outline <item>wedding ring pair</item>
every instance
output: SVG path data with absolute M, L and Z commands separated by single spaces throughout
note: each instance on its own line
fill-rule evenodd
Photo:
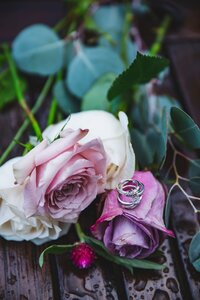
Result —
M 122 206 L 127 209 L 132 209 L 136 207 L 141 201 L 144 190 L 144 184 L 138 181 L 139 180 L 130 179 L 126 179 L 124 180 L 123 180 L 119 183 L 117 188 L 118 192 L 118 201 L 120 204 Z M 122 198 L 122 196 L 126 196 Z

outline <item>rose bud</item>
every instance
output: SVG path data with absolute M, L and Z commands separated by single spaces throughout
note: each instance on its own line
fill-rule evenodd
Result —
M 103 211 L 101 216 L 91 228 L 93 235 L 97 238 L 103 241 L 104 245 L 114 254 L 128 258 L 137 258 L 141 259 L 146 257 L 153 253 L 160 245 L 166 235 L 174 236 L 173 232 L 166 229 L 163 220 L 163 213 L 165 202 L 165 193 L 162 186 L 149 171 L 143 172 L 136 171 L 133 177 L 133 179 L 138 181 L 144 184 L 144 192 L 140 203 L 134 209 L 129 209 L 122 207 L 118 201 L 118 192 L 116 189 L 109 192 L 105 200 Z
M 71 258 L 74 265 L 80 269 L 85 269 L 90 267 L 93 263 L 95 259 L 95 254 L 93 250 L 88 244 L 84 243 L 79 243 L 79 244 L 75 246 L 71 252 Z

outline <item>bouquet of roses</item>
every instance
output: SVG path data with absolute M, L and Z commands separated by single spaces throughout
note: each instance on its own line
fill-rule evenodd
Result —
M 38 245 L 56 239 L 67 233 L 70 227 L 74 225 L 79 239 L 75 244 L 53 245 L 45 249 L 40 257 L 39 264 L 43 265 L 44 255 L 48 253 L 62 253 L 70 251 L 72 260 L 78 268 L 88 268 L 93 262 L 96 254 L 125 267 L 132 271 L 132 268 L 161 269 L 162 265 L 155 262 L 153 255 L 167 236 L 174 236 L 173 232 L 166 228 L 163 218 L 164 209 L 167 224 L 170 216 L 170 194 L 177 186 L 189 201 L 194 210 L 198 212 L 192 201 L 200 198 L 194 193 L 199 179 L 199 164 L 177 150 L 180 144 L 193 149 L 200 148 L 200 132 L 198 127 L 188 115 L 182 111 L 176 100 L 155 94 L 155 85 L 161 84 L 168 65 L 168 60 L 154 55 L 161 48 L 157 41 L 162 41 L 169 23 L 168 18 L 164 20 L 159 36 L 150 50 L 144 49 L 149 55 L 142 55 L 141 40 L 135 27 L 135 43 L 129 38 L 130 10 L 122 6 L 110 6 L 106 8 L 100 6 L 91 8 L 92 13 L 84 21 L 85 28 L 90 24 L 100 35 L 97 46 L 92 45 L 88 46 L 81 40 L 80 31 L 70 32 L 62 41 L 53 30 L 41 24 L 32 26 L 24 30 L 14 41 L 12 55 L 7 45 L 2 46 L 8 67 L 9 75 L 13 81 L 16 96 L 20 105 L 28 117 L 15 139 L 19 139 L 27 124 L 31 123 L 36 137 L 31 137 L 28 143 L 24 144 L 25 150 L 23 156 L 10 159 L 0 167 L 0 235 L 8 240 L 31 241 Z M 30 110 L 23 94 L 24 88 L 23 80 L 18 74 L 16 66 L 21 70 L 29 73 L 50 76 L 34 108 Z M 47 128 L 42 132 L 34 115 L 53 81 L 52 74 L 58 74 L 52 90 L 54 97 L 51 104 Z M 83 232 L 78 222 L 80 214 L 87 218 L 88 208 L 95 200 L 98 205 L 97 218 L 90 226 L 89 235 Z M 164 180 L 169 177 L 161 174 L 166 170 L 165 163 L 167 147 L 173 149 L 173 158 L 170 168 L 175 176 L 168 193 Z M 191 176 L 188 180 L 178 173 L 176 159 L 178 155 L 192 162 Z M 108 27 L 110 36 L 105 35 L 106 28 L 101 16 L 109 13 L 110 9 L 119 22 L 119 26 L 113 28 L 111 19 Z M 199 253 L 191 246 L 191 260 L 198 269 Z M 180 180 L 190 181 L 190 187 L 195 195 L 189 195 L 181 184 Z M 64 114 L 73 113 L 56 124 L 58 109 Z M 13 146 L 12 143 L 2 156 L 0 162 L 4 162 Z M 119 40 L 123 41 L 122 48 L 128 50 L 119 54 Z M 63 68 L 66 55 L 70 56 L 67 69 Z M 123 21 L 126 20 L 125 32 L 121 33 Z M 115 42 L 114 46 L 109 44 L 110 39 Z M 198 234 L 193 243 L 200 238 Z M 62 80 L 64 71 L 66 79 Z
M 128 129 L 128 120 L 126 114 L 120 111 L 118 121 L 112 114 L 102 111 L 90 111 L 73 114 L 69 119 L 47 128 L 43 133 L 43 140 L 24 156 L 12 159 L 2 166 L 0 170 L 1 186 L 0 192 L 1 198 L 1 235 L 7 239 L 22 240 L 30 240 L 38 245 L 49 240 L 57 239 L 61 235 L 66 234 L 71 224 L 76 223 L 81 212 L 87 208 L 98 195 L 104 200 L 102 215 L 91 228 L 92 233 L 98 240 L 85 237 L 85 241 L 99 251 L 99 246 L 104 254 L 107 250 L 111 258 L 122 257 L 132 259 L 143 259 L 152 254 L 159 246 L 166 235 L 174 236 L 171 231 L 167 230 L 163 222 L 163 211 L 165 203 L 165 192 L 163 187 L 150 171 L 135 171 L 135 155 L 130 142 L 130 137 Z M 81 241 L 72 252 L 73 261 L 80 267 L 86 267 L 91 263 L 93 256 L 89 247 Z M 148 262 L 142 262 L 135 266 L 148 267 Z M 44 251 L 53 251 L 60 246 L 53 246 Z M 155 268 L 160 266 L 149 262 L 149 267 Z M 125 260 L 120 260 L 122 264 L 129 263 Z M 63 251 L 69 247 L 61 246 Z M 98 242 L 100 239 L 103 243 Z

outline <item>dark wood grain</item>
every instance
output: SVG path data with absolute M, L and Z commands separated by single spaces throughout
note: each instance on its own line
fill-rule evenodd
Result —
M 22 124 L 23 120 L 23 115 L 21 112 L 21 110 L 17 104 L 15 105 L 10 106 L 10 110 L 9 108 L 0 112 L 0 156 L 6 148 L 15 134 L 17 129 Z M 16 147 L 13 152 L 13 156 L 19 154 L 19 147 Z
M 168 299 L 173 300 L 182 299 L 182 297 L 179 283 L 178 281 L 170 246 L 169 244 L 169 240 L 165 240 L 161 248 L 163 254 L 160 259 L 160 262 L 164 263 L 167 266 L 162 270 L 164 271 L 137 270 L 134 275 L 135 276 L 130 276 L 130 274 L 125 273 L 124 279 L 126 288 L 127 295 L 127 299 L 142 299 L 149 300 L 153 299 L 155 300 L 159 299 L 168 300 Z
M 200 91 L 200 86 L 199 82 L 200 76 L 200 39 L 185 40 L 181 41 L 177 40 L 168 44 L 167 48 L 169 57 L 170 57 L 173 74 L 176 80 L 175 82 L 180 95 L 183 102 L 187 110 L 193 117 L 199 126 L 200 124 L 200 103 L 199 99 Z
M 11 1 L 0 1 L 0 42 L 12 42 L 15 37 L 21 30 L 30 25 L 38 23 L 42 23 L 47 25 L 54 26 L 65 14 L 65 5 L 64 1 L 60 0 L 45 0 L 39 1 L 27 0 Z
M 119 299 L 113 279 L 117 274 L 112 273 L 112 265 L 98 258 L 94 266 L 87 270 L 78 270 L 70 264 L 70 260 L 65 258 L 67 257 L 63 255 L 57 256 L 57 260 L 58 278 L 60 293 L 60 300 L 68 299 L 101 300 L 107 299 L 110 300 Z
M 40 300 L 51 300 L 55 299 L 53 293 L 53 285 L 50 268 L 50 265 L 47 260 L 45 264 L 43 269 L 41 270 L 38 263 L 38 257 L 42 250 L 42 247 L 37 247 L 30 242 L 8 242 L 0 238 L 0 299 L 13 300 L 25 300 L 29 299 Z
M 188 251 L 191 240 L 195 233 L 200 230 L 200 219 L 198 214 L 195 214 L 187 199 L 179 192 L 177 192 L 172 202 L 172 207 L 173 215 L 172 219 L 173 227 L 177 237 L 178 253 L 180 255 L 181 263 L 184 268 L 183 276 L 186 278 L 182 278 L 189 287 L 191 299 L 200 299 L 200 274 L 194 269 L 189 260 L 188 255 Z

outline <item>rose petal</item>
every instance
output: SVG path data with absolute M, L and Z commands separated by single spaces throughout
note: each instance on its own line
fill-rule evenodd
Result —
M 19 161 L 20 159 L 21 161 L 21 157 L 18 157 L 11 159 L 5 163 L 5 164 L 0 167 L 0 189 L 3 189 L 15 187 L 15 180 L 16 182 L 13 172 L 13 165 Z
M 45 163 L 61 154 L 61 153 L 65 152 L 72 147 L 81 139 L 86 135 L 87 135 L 88 131 L 87 129 L 83 130 L 82 129 L 78 129 L 75 131 L 67 131 L 68 134 L 63 138 L 60 138 L 56 140 L 48 146 L 49 147 L 44 150 L 46 151 L 42 151 L 35 156 L 35 160 L 36 166 L 38 166 Z
M 28 177 L 34 168 L 35 166 L 35 157 L 36 155 L 41 153 L 42 150 L 46 148 L 48 144 L 46 140 L 43 140 L 42 142 L 35 147 L 18 161 L 13 166 L 14 175 L 16 179 L 19 184 L 22 184 L 27 177 Z

